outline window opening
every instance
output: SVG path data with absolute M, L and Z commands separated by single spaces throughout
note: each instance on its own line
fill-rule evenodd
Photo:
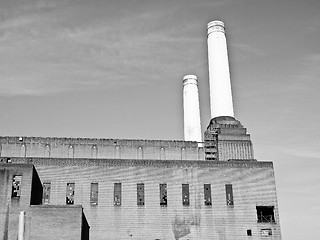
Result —
M 97 158 L 98 156 L 98 147 L 95 145 L 93 145 L 91 151 L 91 158 Z
M 21 194 L 21 185 L 22 175 L 15 175 L 13 176 L 12 185 L 12 192 L 11 197 L 14 198 L 20 198 Z
M 117 206 L 121 206 L 121 183 L 114 183 L 114 205 Z
M 143 206 L 145 202 L 144 197 L 144 184 L 142 183 L 138 183 L 137 186 L 137 205 L 142 206 Z
M 121 157 L 120 146 L 115 146 L 114 153 L 114 158 L 116 159 L 120 159 Z
M 247 236 L 252 236 L 252 231 L 253 230 L 249 229 L 247 231 Z
M 225 185 L 226 193 L 226 202 L 228 206 L 233 206 L 234 204 L 233 197 L 233 193 L 232 184 L 227 184 Z
M 51 182 L 50 184 L 50 182 L 47 182 L 43 183 L 43 204 L 49 204 L 50 200 Z
M 184 206 L 188 206 L 190 205 L 189 194 L 189 184 L 182 184 L 182 202 Z
M 158 185 L 160 186 L 160 205 L 163 206 L 167 206 L 167 184 L 162 184 Z
M 209 184 L 204 184 L 204 202 L 206 206 L 210 206 L 212 205 L 211 192 L 211 185 Z
M 74 203 L 75 186 L 75 183 L 67 183 L 66 196 L 66 204 L 69 205 L 73 205 Z
M 261 236 L 271 236 L 272 234 L 272 229 L 268 228 L 269 229 L 261 229 Z
M 90 196 L 90 204 L 93 205 L 98 205 L 98 183 L 91 183 Z
M 257 212 L 257 216 L 258 222 L 275 222 L 274 213 L 274 206 L 256 206 Z

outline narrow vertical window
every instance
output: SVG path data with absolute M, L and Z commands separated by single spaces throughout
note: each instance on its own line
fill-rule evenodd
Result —
M 121 183 L 114 183 L 114 205 L 117 206 L 121 206 Z
M 98 183 L 91 183 L 90 196 L 90 204 L 93 205 L 98 205 Z
M 143 159 L 143 150 L 141 146 L 140 145 L 137 149 L 137 159 Z
M 74 203 L 75 186 L 75 183 L 67 183 L 66 196 L 66 204 L 69 205 L 73 205 Z
M 13 176 L 12 185 L 12 192 L 11 197 L 14 198 L 20 198 L 21 194 L 21 184 L 22 176 L 20 175 L 15 175 Z
M 19 156 L 22 157 L 26 157 L 26 148 L 25 144 L 22 144 L 20 148 L 20 151 Z
M 70 145 L 68 149 L 68 158 L 74 158 L 74 149 L 72 145 Z
M 232 184 L 227 184 L 225 185 L 226 193 L 226 201 L 227 205 L 232 206 L 234 205 L 233 198 L 233 193 Z
M 182 184 L 182 202 L 184 206 L 188 206 L 190 205 L 189 194 L 189 184 Z
M 97 158 L 98 154 L 98 149 L 96 145 L 93 145 L 91 151 L 91 158 Z
M 186 160 L 187 159 L 186 156 L 186 150 L 184 146 L 182 149 L 181 147 L 181 160 Z
M 138 183 L 137 186 L 137 205 L 142 206 L 143 206 L 145 201 L 144 198 L 144 184 L 142 183 Z
M 167 184 L 162 184 L 158 185 L 160 186 L 160 205 L 163 206 L 167 206 Z
M 211 185 L 209 184 L 204 184 L 204 203 L 206 206 L 210 206 L 212 205 L 211 192 Z
M 48 157 L 49 159 L 50 155 L 50 145 L 48 144 L 46 144 L 44 150 L 44 157 Z
M 47 182 L 43 183 L 43 204 L 49 204 L 50 202 L 50 198 L 51 184 L 50 182 Z
M 160 160 L 165 160 L 166 158 L 165 152 L 165 148 L 163 147 L 161 147 L 160 150 Z
M 115 146 L 114 153 L 114 158 L 116 159 L 120 159 L 121 157 L 121 155 L 120 146 Z

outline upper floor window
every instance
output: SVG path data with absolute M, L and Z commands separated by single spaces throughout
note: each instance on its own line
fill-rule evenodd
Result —
M 48 204 L 50 203 L 50 199 L 51 183 L 49 182 L 44 182 L 43 185 L 43 204 Z
M 160 205 L 163 206 L 167 206 L 167 184 L 161 184 L 159 185 L 160 189 Z
M 13 176 L 12 185 L 12 192 L 11 197 L 14 198 L 20 198 L 21 194 L 21 185 L 22 175 L 15 175 Z
M 90 204 L 93 205 L 98 205 L 98 183 L 91 183 L 90 196 Z
M 184 206 L 188 206 L 190 205 L 189 192 L 189 184 L 182 184 L 182 202 Z
M 232 184 L 227 184 L 225 185 L 226 193 L 226 202 L 228 206 L 233 206 L 234 204 L 233 197 L 233 193 Z
M 256 206 L 257 214 L 258 223 L 259 222 L 275 222 L 274 211 L 274 206 Z
M 66 204 L 69 205 L 73 205 L 74 203 L 75 187 L 75 183 L 67 183 L 66 196 Z
M 144 195 L 144 184 L 142 183 L 138 183 L 137 186 L 137 205 L 142 206 L 145 204 Z
M 121 183 L 114 183 L 114 205 L 117 206 L 121 206 Z
M 204 184 L 204 204 L 208 206 L 212 205 L 211 192 L 211 185 L 209 184 Z

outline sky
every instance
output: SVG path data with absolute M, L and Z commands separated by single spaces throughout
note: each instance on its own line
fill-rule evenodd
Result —
M 39 136 L 183 140 L 182 79 L 184 75 L 193 74 L 198 77 L 200 98 L 202 131 L 206 129 L 210 120 L 206 26 L 208 22 L 217 19 L 224 21 L 226 27 L 235 115 L 249 131 L 254 145 L 255 159 L 274 162 L 280 215 L 280 220 L 283 239 L 297 240 L 303 239 L 318 240 L 320 233 L 320 93 L 320 0 L 312 0 L 155 0 L 0 0 L 0 135 L 5 136 Z

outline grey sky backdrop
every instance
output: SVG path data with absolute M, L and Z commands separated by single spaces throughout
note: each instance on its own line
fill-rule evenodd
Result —
M 206 25 L 210 20 L 219 19 L 225 22 L 226 26 L 235 111 L 235 115 L 248 129 L 252 137 L 256 159 L 261 160 L 270 160 L 274 162 L 283 239 L 298 240 L 305 239 L 318 240 L 320 235 L 320 106 L 320 0 L 313 0 L 178 0 L 174 1 L 112 0 L 0 0 L 0 134 L 14 136 L 44 136 L 145 139 L 183 139 L 182 77 L 187 74 L 196 74 L 199 80 L 201 112 L 203 132 L 210 121 L 206 34 Z

